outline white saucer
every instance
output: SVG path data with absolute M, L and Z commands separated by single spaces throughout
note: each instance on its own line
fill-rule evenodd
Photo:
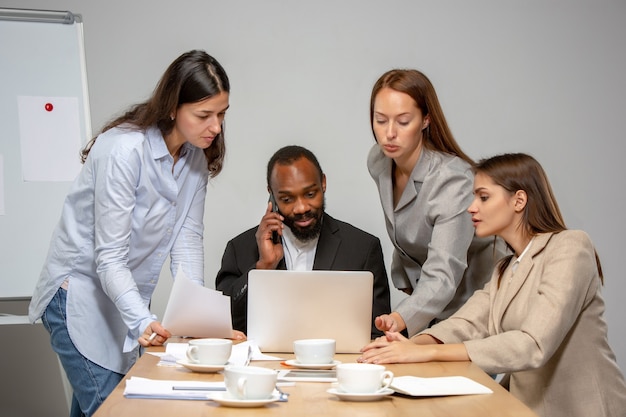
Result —
M 332 369 L 342 362 L 335 360 L 331 363 L 325 364 L 305 364 L 301 363 L 296 360 L 288 360 L 284 362 L 290 366 L 303 369 L 316 369 L 321 370 Z
M 220 371 L 224 369 L 226 365 L 207 365 L 189 362 L 187 359 L 182 359 L 175 362 L 193 371 L 197 372 L 210 373 L 214 373 Z
M 222 405 L 232 407 L 247 408 L 256 407 L 260 407 L 270 403 L 278 401 L 280 396 L 276 393 L 272 394 L 271 398 L 266 399 L 246 400 L 241 400 L 236 398 L 232 396 L 227 392 L 216 392 L 209 395 L 208 394 L 208 398 Z
M 341 400 L 350 401 L 358 401 L 362 402 L 369 401 L 375 401 L 394 393 L 394 390 L 389 388 L 382 389 L 376 392 L 372 393 L 349 393 L 343 392 L 335 388 L 331 388 L 326 391 L 329 393 L 338 396 Z

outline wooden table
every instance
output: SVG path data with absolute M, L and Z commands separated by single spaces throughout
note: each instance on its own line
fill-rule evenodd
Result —
M 212 401 L 140 399 L 128 399 L 123 396 L 125 381 L 120 383 L 97 411 L 93 417 L 136 417 L 140 416 L 161 417 L 200 417 L 256 415 L 263 416 L 287 416 L 291 417 L 312 416 L 378 417 L 383 416 L 440 417 L 444 416 L 499 417 L 513 416 L 517 417 L 536 416 L 532 411 L 471 362 L 436 362 L 423 364 L 398 364 L 386 365 L 396 376 L 411 375 L 423 377 L 446 376 L 466 376 L 492 389 L 494 394 L 420 398 L 392 395 L 375 402 L 355 402 L 341 401 L 337 397 L 326 392 L 331 383 L 309 382 L 299 382 L 294 386 L 286 386 L 282 390 L 291 394 L 288 402 L 277 402 L 258 408 L 233 408 L 222 406 Z M 222 373 L 196 373 L 183 368 L 156 366 L 160 358 L 145 353 L 130 370 L 127 377 L 136 376 L 155 379 L 178 380 L 224 381 Z M 282 367 L 278 361 L 253 361 L 251 365 L 277 369 Z M 358 355 L 337 354 L 335 358 L 343 362 L 355 362 Z M 293 359 L 293 354 L 274 354 L 285 359 Z M 164 348 L 151 348 L 158 351 Z

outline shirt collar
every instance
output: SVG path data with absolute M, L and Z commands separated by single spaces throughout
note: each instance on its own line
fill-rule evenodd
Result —
M 283 230 L 283 243 L 285 264 L 289 270 L 312 270 L 313 268 L 314 262 L 319 236 L 316 238 L 309 241 L 303 242 L 295 237 L 289 227 L 285 227 Z
M 148 141 L 150 145 L 152 156 L 155 160 L 160 159 L 170 154 L 169 153 L 167 146 L 163 137 L 160 130 L 156 127 L 152 127 L 147 129 L 146 133 L 148 138 Z
M 530 247 L 535 239 L 534 235 L 533 237 L 528 243 L 524 249 L 513 263 L 513 268 L 514 272 L 517 268 L 517 264 L 518 266 L 522 259 L 526 253 L 530 248 Z
M 157 160 L 171 155 L 170 154 L 166 144 L 165 140 L 161 133 L 160 129 L 156 127 L 150 127 L 146 131 L 151 150 L 152 155 L 153 159 Z M 186 155 L 192 145 L 187 142 L 182 145 L 179 156 L 182 158 Z

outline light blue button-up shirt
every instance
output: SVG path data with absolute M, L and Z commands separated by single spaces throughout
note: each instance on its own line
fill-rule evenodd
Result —
M 159 130 L 153 127 L 144 132 L 115 128 L 99 135 L 79 175 L 73 184 L 63 206 L 61 218 L 53 234 L 48 255 L 31 302 L 29 314 L 31 322 L 39 318 L 64 280 L 69 280 L 67 299 L 67 325 L 70 336 L 77 349 L 88 359 L 115 372 L 126 373 L 137 357 L 138 347 L 137 339 L 156 317 L 149 311 L 149 303 L 166 257 L 170 254 L 172 275 L 181 266 L 189 278 L 203 286 L 203 214 L 209 171 L 203 150 L 186 143 L 181 150 L 180 158 L 175 165 Z

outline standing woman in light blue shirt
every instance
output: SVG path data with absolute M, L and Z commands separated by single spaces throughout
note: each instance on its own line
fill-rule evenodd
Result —
M 171 335 L 149 310 L 149 303 L 166 257 L 170 254 L 172 274 L 180 267 L 197 285 L 204 285 L 203 268 L 203 216 L 208 178 L 218 175 L 222 168 L 225 150 L 223 127 L 225 113 L 229 106 L 229 81 L 223 66 L 203 51 L 195 50 L 182 54 L 167 69 L 150 98 L 113 120 L 82 151 L 83 168 L 71 188 L 64 204 L 60 221 L 53 234 L 48 255 L 31 302 L 29 314 L 31 322 L 41 318 L 51 337 L 52 347 L 58 355 L 74 391 L 71 416 L 92 415 L 137 359 L 141 346 L 160 345 Z M 156 338 L 149 340 L 154 331 Z

